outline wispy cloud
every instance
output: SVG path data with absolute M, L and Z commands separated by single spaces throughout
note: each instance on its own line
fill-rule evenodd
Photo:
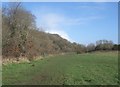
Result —
M 79 6 L 78 9 L 83 9 L 96 10 L 103 10 L 107 9 L 103 6 L 99 6 L 97 2 L 96 4 L 98 5 L 96 6 L 92 6 L 88 5 L 90 6 L 87 5 Z
M 67 27 L 79 25 L 79 26 L 83 24 L 90 23 L 88 22 L 101 18 L 98 16 L 92 16 L 86 17 L 72 18 L 68 17 L 64 15 L 53 13 L 46 13 L 48 14 L 44 14 L 40 15 L 41 19 L 40 17 L 40 22 L 39 22 L 44 29 L 45 27 L 45 31 L 49 33 L 56 34 L 58 34 L 62 37 L 72 42 L 75 41 L 71 39 L 68 34 L 65 30 L 66 29 L 62 26 L 66 26 Z
M 75 18 L 68 18 L 66 22 L 66 25 L 80 25 L 78 26 L 85 24 L 86 25 L 92 21 L 97 20 L 103 18 L 102 16 L 81 16 L 83 17 Z
M 65 23 L 65 20 L 63 16 L 61 15 L 50 13 L 48 14 L 41 15 L 41 23 L 42 27 L 45 27 L 46 28 L 45 31 L 53 34 L 58 34 L 62 37 L 70 41 L 72 41 L 68 35 L 61 26 L 62 25 Z
M 61 8 L 55 8 L 54 8 L 50 6 L 40 6 L 38 10 L 37 6 L 36 8 L 34 8 L 33 12 L 37 18 L 37 25 L 38 27 L 42 27 L 46 30 L 44 31 L 50 33 L 54 34 L 58 34 L 62 37 L 72 42 L 74 41 L 70 36 L 67 30 L 66 29 L 66 28 L 70 28 L 70 29 L 75 27 L 78 26 L 76 27 L 81 27 L 82 25 L 86 25 L 85 26 L 89 23 L 93 23 L 91 22 L 102 18 L 101 15 L 89 15 L 75 16 L 71 16 L 67 14 L 64 13 L 65 10 L 63 8 L 61 12 L 55 12 L 56 10 L 57 9 L 57 10 Z M 82 7 L 83 8 L 91 8 L 86 6 Z M 79 10 L 80 9 L 76 10 L 79 11 Z M 96 8 L 98 7 L 93 7 Z

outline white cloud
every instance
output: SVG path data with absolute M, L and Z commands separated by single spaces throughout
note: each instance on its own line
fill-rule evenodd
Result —
M 63 38 L 68 39 L 66 40 L 72 41 L 69 36 L 64 30 L 61 26 L 64 22 L 65 24 L 65 18 L 61 15 L 50 13 L 48 14 L 44 15 L 46 14 L 42 15 L 41 16 L 41 25 L 46 28 L 46 32 L 54 34 L 58 34 Z
M 51 29 L 49 30 L 53 29 L 52 30 L 54 29 L 56 29 L 54 30 L 59 29 L 60 26 L 59 26 L 64 20 L 62 16 L 55 14 L 53 14 L 49 13 L 51 14 L 48 14 L 44 15 L 46 14 L 42 15 L 41 19 L 42 18 L 41 20 L 42 24 L 48 27 L 48 29 Z
M 73 28 L 73 26 L 86 24 L 92 21 L 101 18 L 98 16 L 89 16 L 85 17 L 71 18 L 68 16 L 66 16 L 62 14 L 53 13 L 53 12 L 50 13 L 51 8 L 45 7 L 43 7 L 39 9 L 41 11 L 35 10 L 34 11 L 34 12 L 36 15 L 38 21 L 37 23 L 38 27 L 42 27 L 44 28 L 46 32 L 54 34 L 58 34 L 62 37 L 72 42 L 74 41 L 69 37 L 69 36 L 67 32 L 65 31 L 65 27 L 62 26 L 64 26 L 68 27 L 68 28 L 72 26 Z
M 82 9 L 80 8 L 87 10 L 85 9 L 94 10 L 105 10 L 107 8 L 103 5 L 106 3 L 102 4 L 104 3 L 101 4 L 97 2 L 96 1 L 96 6 L 92 5 L 91 6 L 89 5 L 78 6 L 77 8 L 80 9 Z M 94 3 L 95 3 L 95 2 L 94 1 Z
M 92 21 L 103 18 L 102 16 L 82 16 L 84 17 L 75 18 L 71 18 L 67 19 L 66 23 L 65 21 L 66 25 L 81 25 L 85 24 L 85 25 L 91 22 Z
M 65 32 L 61 30 L 47 30 L 49 31 L 45 31 L 52 34 L 58 34 L 63 38 L 68 40 L 72 42 L 72 41 L 66 32 Z
M 79 26 L 83 24 L 86 24 L 93 20 L 99 19 L 101 17 L 97 16 L 92 16 L 86 17 L 72 18 L 68 17 L 64 15 L 53 13 L 49 13 L 45 14 L 41 14 L 39 15 L 40 19 L 40 23 L 43 28 L 45 28 L 45 31 L 49 33 L 55 34 L 59 34 L 61 37 L 66 39 L 72 42 L 75 41 L 71 39 L 68 34 L 65 30 L 65 27 L 63 26 L 69 27 L 78 26 L 79 24 Z

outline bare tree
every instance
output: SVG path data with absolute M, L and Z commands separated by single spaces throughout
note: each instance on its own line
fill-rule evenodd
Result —
M 112 50 L 113 46 L 114 43 L 112 41 L 104 40 L 98 40 L 100 41 L 96 41 L 96 50 Z
M 3 51 L 3 55 L 5 52 L 5 54 L 10 52 L 11 51 L 11 55 L 16 55 L 14 56 L 19 57 L 21 53 L 25 52 L 27 50 L 26 47 L 26 43 L 28 42 L 27 40 L 29 32 L 30 29 L 34 29 L 36 28 L 35 21 L 35 16 L 33 15 L 28 11 L 24 8 L 22 6 L 20 2 L 16 3 L 10 3 L 10 5 L 7 9 L 7 7 L 3 9 L 3 15 L 2 13 L 3 19 L 3 25 L 2 23 L 3 27 L 3 47 L 5 48 L 2 48 L 6 50 Z M 13 50 L 12 52 L 11 50 L 13 49 L 8 49 L 9 47 L 14 49 Z M 7 34 L 6 32 L 7 30 Z
M 87 47 L 87 52 L 95 51 L 95 46 L 92 42 L 91 44 L 88 44 Z

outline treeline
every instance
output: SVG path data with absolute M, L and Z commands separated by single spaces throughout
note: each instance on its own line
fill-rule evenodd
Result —
M 72 44 L 77 47 L 73 48 L 76 50 L 74 52 L 78 53 L 77 54 L 90 52 L 99 51 L 116 51 L 120 50 L 120 44 L 118 45 L 119 44 L 115 44 L 111 41 L 105 40 L 100 40 L 96 41 L 96 43 L 91 43 L 87 45 L 87 46 L 75 43 Z
M 107 51 L 116 50 L 120 49 L 120 45 L 115 44 L 111 41 L 105 40 L 100 40 L 96 41 L 96 44 L 94 44 L 92 43 L 87 46 L 87 52 L 98 51 Z
M 3 6 L 2 11 L 2 52 L 3 58 L 13 58 L 13 57 L 18 59 L 22 57 L 26 57 L 30 60 L 37 56 L 45 56 L 51 54 L 55 54 L 73 52 L 80 53 L 96 51 L 97 50 L 118 50 L 118 46 L 120 46 L 120 45 L 115 45 L 112 41 L 102 40 L 97 41 L 96 44 L 90 44 L 87 46 L 80 44 L 76 43 L 72 43 L 60 37 L 60 36 L 56 34 L 52 34 L 46 33 L 44 32 L 42 28 L 41 29 L 36 27 L 35 17 L 32 13 L 28 11 L 23 7 L 22 7 L 21 3 L 12 3 L 11 5 L 7 7 Z

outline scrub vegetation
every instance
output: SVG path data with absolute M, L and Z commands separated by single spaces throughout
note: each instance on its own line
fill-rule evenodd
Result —
M 74 42 L 71 42 L 63 38 L 57 34 L 54 34 L 46 33 L 43 28 L 38 28 L 36 25 L 35 18 L 36 18 L 31 12 L 26 10 L 22 5 L 23 4 L 19 2 L 9 3 L 9 5 L 5 7 L 4 5 L 2 8 L 2 51 L 3 61 L 8 60 L 17 61 L 17 63 L 14 62 L 12 63 L 3 64 L 2 75 L 3 73 L 3 85 L 116 85 L 119 83 L 118 78 L 118 51 L 120 47 L 120 45 L 119 44 L 115 44 L 111 41 L 107 40 L 99 40 L 95 42 L 97 43 L 91 43 L 86 46 L 86 45 Z M 24 61 L 20 63 L 21 59 L 27 60 L 28 62 Z

